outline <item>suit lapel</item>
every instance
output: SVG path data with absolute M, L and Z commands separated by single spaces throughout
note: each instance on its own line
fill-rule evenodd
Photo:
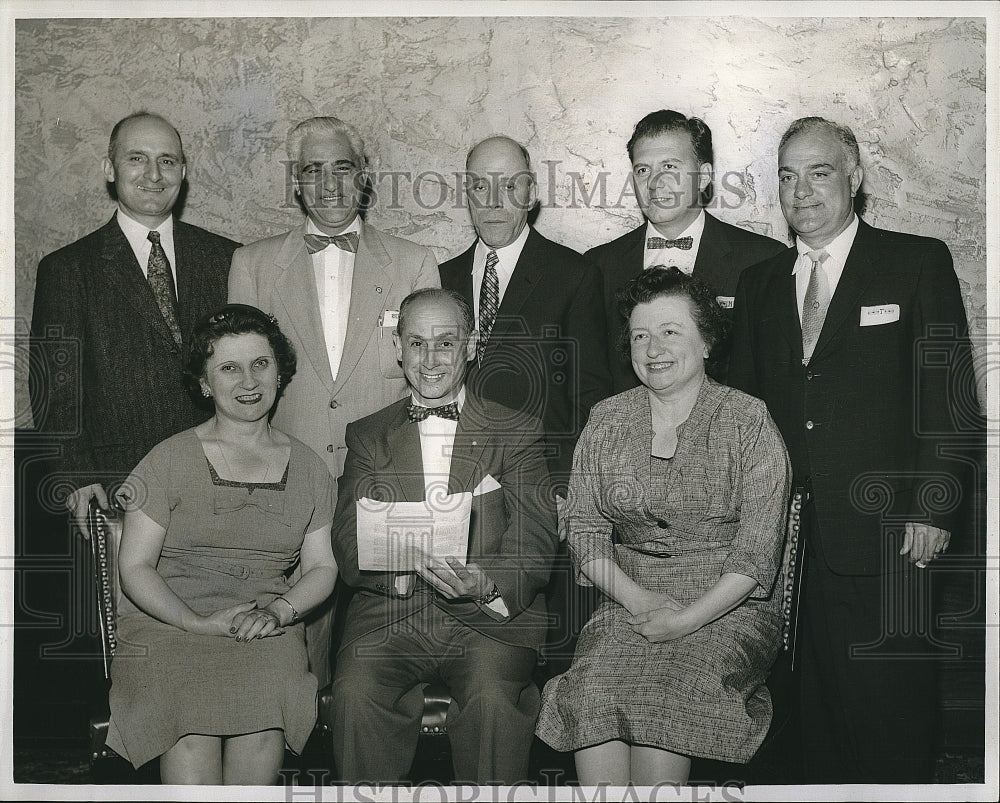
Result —
M 121 295 L 127 305 L 133 307 L 146 323 L 174 348 L 176 344 L 159 308 L 151 288 L 145 277 L 128 241 L 114 217 L 102 230 L 102 245 L 100 258 L 103 263 L 109 289 Z
M 704 229 L 692 273 L 694 277 L 714 288 L 726 286 L 725 276 L 723 272 L 729 264 L 729 255 L 732 249 L 724 227 L 711 215 L 706 212 Z
M 476 240 L 473 245 L 458 257 L 456 259 L 456 268 L 458 271 L 458 285 L 452 289 L 459 292 L 470 306 L 471 310 L 476 308 L 473 299 L 473 274 L 474 260 L 477 241 Z
M 338 371 L 338 376 L 333 388 L 334 393 L 338 392 L 350 378 L 362 355 L 381 314 L 393 282 L 393 278 L 389 269 L 391 258 L 380 238 L 377 231 L 362 223 L 359 245 L 354 264 L 349 315 L 343 351 Z
M 480 400 L 467 389 L 466 396 L 456 432 L 448 488 L 450 494 L 474 490 L 478 471 L 484 449 L 490 437 L 490 420 Z
M 644 265 L 647 224 L 645 219 L 642 224 L 631 232 L 625 237 L 618 267 L 623 284 L 643 271 Z
M 388 453 L 388 464 L 391 465 L 396 474 L 403 501 L 420 501 L 424 499 L 425 493 L 423 471 L 423 464 L 418 425 L 410 422 L 406 412 L 406 407 L 410 398 L 397 402 L 398 408 L 388 428 L 386 439 Z
M 284 318 L 296 332 L 297 338 L 316 373 L 332 393 L 333 381 L 327 353 L 312 259 L 305 246 L 303 237 L 307 225 L 303 224 L 288 232 L 275 260 L 276 266 L 282 273 L 275 283 L 276 292 L 285 310 Z
M 526 334 L 518 315 L 533 291 L 538 280 L 542 261 L 537 254 L 540 249 L 540 236 L 534 230 L 529 228 L 528 236 L 505 291 L 497 313 L 497 319 L 488 342 L 485 359 L 506 334 L 521 335 Z
M 838 330 L 854 316 L 858 314 L 861 296 L 872 280 L 874 273 L 874 261 L 871 254 L 872 229 L 859 220 L 859 227 L 836 289 L 832 297 L 824 323 L 815 347 L 812 359 L 820 355 L 829 344 Z
M 801 362 L 802 354 L 802 336 L 795 287 L 795 278 L 792 272 L 797 256 L 796 249 L 789 249 L 789 251 L 781 255 L 776 267 L 771 276 L 767 295 L 780 328 L 797 356 L 797 362 Z

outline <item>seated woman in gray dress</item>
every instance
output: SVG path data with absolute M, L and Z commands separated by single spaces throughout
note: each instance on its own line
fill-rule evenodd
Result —
M 140 462 L 117 496 L 126 511 L 118 564 L 124 597 L 118 609 L 118 649 L 112 668 L 108 745 L 137 767 L 158 756 L 163 783 L 270 784 L 276 782 L 286 747 L 300 753 L 315 723 L 317 680 L 308 671 L 301 618 L 330 595 L 338 573 L 331 547 L 333 484 L 324 462 L 301 442 L 269 426 L 270 412 L 295 369 L 294 350 L 271 317 L 253 307 L 231 304 L 201 322 L 193 332 L 188 370 L 203 395 L 214 403 L 214 417 L 159 444 Z
M 627 323 L 621 338 L 642 386 L 595 404 L 575 451 L 569 496 L 560 517 L 582 583 L 597 585 L 603 601 L 581 633 L 571 669 L 546 684 L 536 734 L 557 750 L 573 750 L 580 784 L 687 782 L 691 756 L 745 763 L 761 744 L 771 719 L 771 702 L 764 682 L 780 645 L 780 589 L 774 589 L 781 556 L 790 487 L 790 470 L 784 443 L 761 401 L 707 379 L 704 364 L 725 333 L 724 316 L 708 287 L 676 270 L 656 267 L 643 272 L 621 291 L 621 308 Z

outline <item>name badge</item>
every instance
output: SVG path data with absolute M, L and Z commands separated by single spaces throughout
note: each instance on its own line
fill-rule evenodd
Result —
M 861 307 L 860 316 L 860 326 L 871 326 L 887 324 L 897 322 L 900 316 L 900 308 L 898 304 L 884 304 L 884 305 Z
M 396 328 L 398 324 L 399 312 L 398 310 L 385 310 L 380 317 L 379 324 L 382 327 Z
M 734 297 L 722 296 L 717 296 L 716 300 L 720 307 L 724 309 L 734 309 Z

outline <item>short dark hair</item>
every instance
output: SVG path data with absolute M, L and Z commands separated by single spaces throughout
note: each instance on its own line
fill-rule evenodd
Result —
M 713 147 L 711 130 L 703 120 L 697 117 L 687 117 L 674 110 L 661 109 L 646 115 L 635 126 L 632 135 L 627 144 L 627 149 L 630 161 L 634 158 L 634 149 L 639 140 L 675 131 L 688 133 L 696 157 L 699 163 L 714 163 Z
M 182 162 L 186 161 L 184 156 L 182 140 L 178 130 L 167 120 L 161 115 L 143 110 L 141 110 L 123 118 L 116 123 L 113 128 L 110 135 L 108 147 L 108 159 L 113 163 L 118 145 L 121 129 L 125 124 L 131 121 L 144 118 L 149 118 L 161 121 L 172 129 L 177 137 L 180 147 L 180 157 Z
M 791 138 L 802 133 L 810 133 L 816 131 L 827 131 L 840 141 L 847 162 L 851 165 L 851 170 L 860 165 L 860 149 L 855 135 L 850 128 L 818 116 L 811 116 L 797 119 L 791 123 L 780 139 L 778 148 L 779 153 Z
M 655 266 L 641 272 L 616 293 L 621 324 L 618 334 L 618 344 L 621 354 L 628 360 L 631 352 L 629 338 L 629 318 L 635 307 L 661 297 L 684 297 L 690 302 L 696 327 L 709 350 L 706 369 L 713 369 L 726 357 L 722 352 L 727 340 L 729 323 L 712 289 L 702 282 L 684 273 L 676 267 Z
M 191 337 L 185 375 L 193 390 L 197 390 L 204 376 L 207 362 L 214 352 L 215 343 L 225 335 L 258 334 L 266 338 L 276 358 L 278 370 L 279 394 L 292 378 L 296 370 L 296 355 L 293 345 L 281 331 L 275 318 L 252 306 L 241 304 L 228 304 L 217 311 L 205 316 L 196 324 Z
M 475 319 L 471 308 L 464 298 L 458 293 L 449 289 L 428 287 L 416 290 L 405 297 L 400 305 L 396 331 L 402 335 L 406 314 L 413 303 L 423 300 L 447 300 L 454 304 L 458 309 L 465 327 L 465 335 L 469 336 L 475 328 Z

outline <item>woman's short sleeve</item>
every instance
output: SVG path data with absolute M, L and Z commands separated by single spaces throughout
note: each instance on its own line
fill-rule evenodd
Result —
M 122 484 L 115 495 L 116 499 L 126 512 L 138 509 L 165 529 L 169 523 L 171 487 L 170 472 L 173 439 L 169 439 L 154 447 L 140 462 Z

